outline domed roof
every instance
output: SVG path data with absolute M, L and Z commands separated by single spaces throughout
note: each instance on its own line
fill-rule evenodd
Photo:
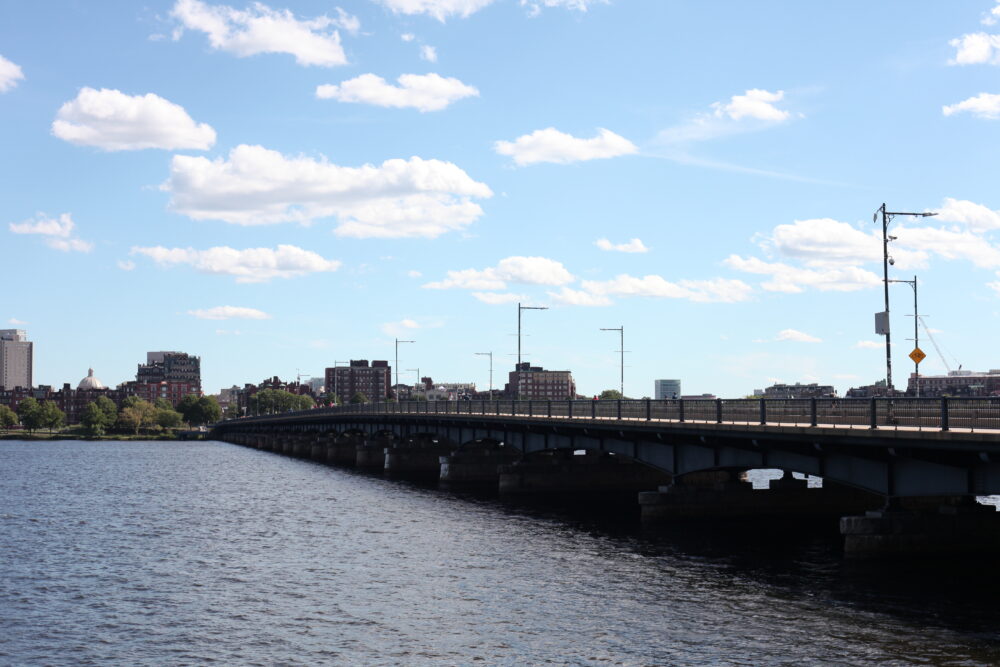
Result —
M 78 390 L 99 390 L 106 389 L 106 386 L 98 379 L 94 376 L 94 372 L 92 368 L 89 368 L 87 377 L 86 377 L 81 380 L 78 386 Z

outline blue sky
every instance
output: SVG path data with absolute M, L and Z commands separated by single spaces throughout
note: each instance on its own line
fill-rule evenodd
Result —
M 952 366 L 983 371 L 1000 365 L 994 341 L 1000 307 L 1000 203 L 996 171 L 1000 118 L 1000 4 L 991 1 L 846 3 L 551 0 L 397 0 L 228 2 L 193 0 L 141 2 L 0 2 L 0 251 L 6 276 L 0 325 L 26 328 L 35 344 L 35 383 L 77 382 L 91 365 L 107 385 L 129 380 L 147 350 L 178 349 L 202 356 L 205 391 L 279 375 L 319 375 L 338 360 L 392 358 L 394 336 L 417 341 L 400 347 L 401 380 L 415 380 L 414 367 L 440 381 L 488 383 L 488 361 L 475 352 L 494 351 L 496 386 L 514 364 L 517 301 L 551 309 L 525 313 L 524 357 L 547 368 L 573 370 L 581 394 L 618 386 L 617 336 L 599 328 L 625 326 L 626 394 L 649 395 L 655 378 L 682 378 L 684 392 L 740 396 L 776 381 L 831 383 L 840 390 L 884 378 L 884 347 L 873 331 L 873 313 L 882 309 L 880 240 L 871 215 L 883 201 L 893 210 L 939 212 L 937 217 L 893 222 L 893 279 L 919 278 L 922 311 Z M 912 293 L 906 285 L 891 286 L 895 381 L 901 386 L 910 370 Z M 944 373 L 942 361 L 921 331 L 925 373 Z

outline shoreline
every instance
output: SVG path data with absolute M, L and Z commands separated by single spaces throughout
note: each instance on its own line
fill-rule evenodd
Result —
M 0 434 L 0 440 L 41 441 L 75 440 L 90 441 L 161 441 L 165 442 L 199 440 L 205 438 L 199 437 L 186 437 L 179 434 L 142 434 L 138 435 L 124 434 L 109 434 L 98 436 L 70 433 L 16 433 L 6 432 Z

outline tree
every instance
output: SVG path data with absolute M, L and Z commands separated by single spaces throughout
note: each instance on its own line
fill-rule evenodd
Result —
M 109 429 L 114 426 L 118 416 L 118 407 L 112 400 L 105 396 L 100 396 L 94 402 L 105 416 L 105 428 Z
M 192 395 L 184 397 L 177 407 L 177 411 L 181 413 L 185 421 L 192 425 L 201 425 L 216 422 L 221 420 L 222 410 L 216 399 L 212 396 L 205 396 L 199 397 Z
M 286 412 L 292 410 L 303 410 L 311 408 L 316 404 L 309 395 L 298 395 L 284 390 L 264 389 L 251 396 L 249 400 L 250 412 L 254 414 L 268 414 Z
M 230 403 L 227 407 L 224 412 L 224 417 L 227 419 L 232 419 L 240 417 L 240 410 L 239 406 L 235 403 Z
M 176 428 L 182 425 L 183 421 L 183 416 L 171 407 L 167 408 L 155 408 L 155 422 L 161 427 L 165 429 L 170 428 Z
M 181 399 L 175 408 L 183 417 L 184 421 L 190 423 L 194 423 L 193 416 L 198 404 L 199 397 L 194 394 L 190 394 Z
M 39 428 L 44 427 L 44 421 L 41 407 L 37 401 L 30 396 L 19 403 L 17 410 L 21 423 L 29 432 L 33 432 Z
M 58 408 L 55 402 L 46 400 L 40 404 L 40 408 L 42 415 L 42 425 L 48 429 L 51 434 L 55 428 L 60 428 L 65 424 L 66 416 L 64 412 Z
M 362 392 L 358 392 L 351 398 L 350 403 L 355 404 L 368 403 L 369 401 L 368 397 Z
M 90 401 L 85 407 L 81 416 L 81 423 L 90 435 L 97 436 L 103 435 L 108 428 L 112 426 L 117 418 L 117 415 L 109 419 L 107 415 L 96 402 Z
M 135 436 L 139 434 L 140 429 L 150 426 L 156 423 L 156 410 L 153 405 L 137 397 L 131 396 L 122 401 L 123 406 L 118 415 L 118 421 L 119 425 L 126 429 L 131 430 Z
M 624 398 L 620 392 L 620 391 L 612 389 L 603 390 L 599 396 L 600 400 L 616 400 Z
M 0 405 L 0 428 L 6 430 L 17 424 L 19 420 L 17 414 L 6 405 Z
M 174 406 L 166 398 L 159 397 L 153 401 L 153 406 L 158 410 L 174 410 Z

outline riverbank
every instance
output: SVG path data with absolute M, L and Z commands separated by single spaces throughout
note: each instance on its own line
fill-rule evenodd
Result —
M 167 433 L 134 435 L 130 434 L 107 434 L 99 436 L 89 435 L 81 432 L 65 431 L 51 433 L 43 432 L 38 432 L 31 434 L 21 431 L 0 432 L 0 440 L 41 441 L 77 440 L 94 441 L 177 441 L 201 439 L 202 434 L 196 435 L 190 432 L 172 431 Z

